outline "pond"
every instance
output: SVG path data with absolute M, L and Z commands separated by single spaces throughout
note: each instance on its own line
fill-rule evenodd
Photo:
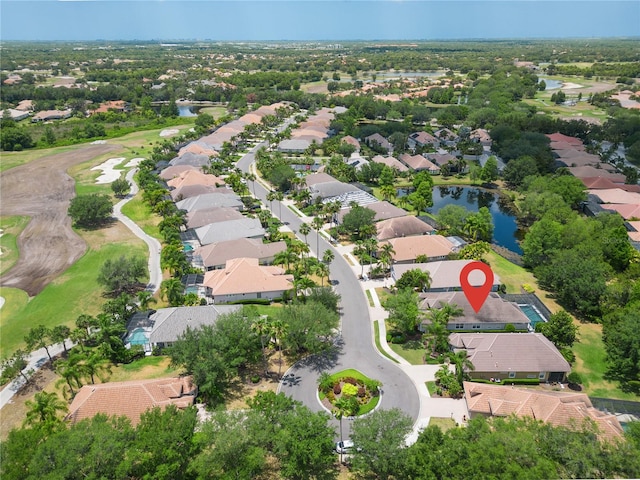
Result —
M 177 105 L 179 118 L 180 117 L 192 117 L 197 116 L 197 113 L 192 105 Z
M 433 200 L 434 204 L 429 212 L 435 214 L 446 205 L 452 204 L 462 206 L 475 213 L 482 207 L 487 207 L 492 215 L 494 227 L 494 234 L 492 242 L 509 250 L 519 255 L 523 254 L 518 242 L 524 234 L 518 227 L 515 216 L 509 204 L 499 195 L 489 190 L 471 187 L 451 186 L 442 186 L 433 188 Z
M 539 77 L 538 81 L 539 83 L 544 80 L 546 86 L 545 90 L 549 90 L 560 89 L 564 83 L 561 81 L 548 78 Z

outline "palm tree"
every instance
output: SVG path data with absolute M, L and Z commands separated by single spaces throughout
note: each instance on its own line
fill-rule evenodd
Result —
M 462 389 L 464 380 L 468 378 L 468 374 L 466 372 L 470 370 L 474 370 L 474 364 L 469 360 L 468 355 L 466 350 L 460 350 L 456 352 L 451 352 L 446 355 L 450 362 L 455 365 L 456 376 L 459 384 Z
M 276 198 L 276 192 L 274 191 L 269 191 L 266 196 L 266 200 L 270 202 L 270 210 L 273 211 L 272 204 L 273 200 L 277 199 Z
M 335 258 L 335 254 L 334 253 L 331 249 L 328 249 L 324 251 L 322 258 L 322 262 L 326 264 L 326 265 L 330 265 L 334 259 Z
M 153 303 L 154 305 L 157 301 L 153 296 L 151 292 L 147 290 L 142 291 L 138 292 L 137 297 L 138 304 L 141 311 L 145 311 L 149 310 L 149 306 Z
M 326 276 L 328 280 L 328 278 L 330 273 L 328 265 L 324 263 L 320 263 L 322 264 L 318 264 L 316 268 L 317 268 L 316 272 L 321 278 L 321 286 L 324 286 L 324 279 Z
M 312 222 L 312 227 L 316 230 L 317 234 L 317 245 L 316 252 L 319 252 L 319 241 L 320 231 L 324 225 L 324 221 L 323 220 L 320 216 L 315 216 Z
M 253 195 L 255 198 L 255 182 L 257 178 L 255 174 L 251 173 L 246 173 L 245 175 L 245 179 L 250 182 L 251 182 Z
M 24 425 L 36 426 L 39 425 L 52 426 L 60 421 L 58 417 L 58 412 L 67 412 L 67 404 L 54 393 L 42 392 L 36 393 L 33 401 L 28 400 L 24 403 L 28 408 Z
M 271 330 L 270 319 L 266 316 L 261 315 L 254 320 L 251 325 L 251 330 L 258 334 L 260 338 L 263 356 L 265 372 L 265 375 L 268 375 L 268 366 L 265 347 L 264 341 L 264 337 L 270 334 Z
M 84 328 L 76 328 L 70 332 L 69 338 L 73 342 L 79 345 L 81 352 L 84 352 L 85 342 L 88 340 L 89 336 L 87 332 Z
M 81 369 L 80 362 L 82 358 L 79 354 L 72 354 L 66 360 L 62 359 L 58 359 L 55 363 L 55 371 L 62 377 L 55 385 L 67 383 L 71 397 L 75 396 L 75 392 L 74 388 L 79 388 L 82 386 L 81 379 Z
M 282 192 L 278 191 L 277 190 L 275 198 L 279 203 L 279 219 L 282 220 L 282 202 L 284 199 L 284 195 Z
M 52 329 L 51 334 L 51 340 L 58 343 L 62 343 L 65 354 L 68 352 L 66 345 L 66 339 L 70 336 L 71 332 L 70 328 L 65 325 L 57 325 Z
M 173 278 L 165 280 L 161 283 L 161 297 L 169 302 L 169 306 L 180 306 L 183 300 L 184 288 L 180 280 L 176 278 Z
M 291 263 L 295 263 L 297 259 L 297 255 L 292 248 L 289 247 L 285 250 L 277 253 L 274 257 L 273 265 L 286 265 L 286 271 L 289 272 Z
M 303 235 L 304 237 L 305 244 L 309 245 L 308 244 L 307 239 L 307 235 L 310 233 L 311 229 L 311 228 L 308 224 L 303 222 L 300 226 L 299 231 L 299 233 Z
M 394 186 L 392 185 L 385 185 L 381 187 L 380 188 L 380 193 L 383 197 L 383 199 L 388 201 L 393 199 L 397 196 L 397 192 Z
M 82 314 L 76 319 L 76 327 L 86 329 L 88 337 L 91 335 L 91 328 L 97 325 L 96 319 L 90 315 Z
M 282 360 L 282 338 L 285 334 L 287 330 L 287 326 L 282 320 L 278 319 L 274 319 L 270 325 L 271 334 L 274 336 L 275 340 L 276 347 L 279 351 L 279 365 L 278 378 L 282 377 L 281 376 Z
M 396 253 L 391 243 L 384 243 L 380 248 L 379 258 L 385 270 L 389 269 L 393 261 L 393 255 Z
M 364 255 L 367 251 L 366 244 L 361 240 L 356 241 L 356 242 L 352 252 L 358 259 L 361 265 L 361 277 L 365 276 L 364 275 L 364 263 L 363 259 Z
M 340 422 L 340 441 L 343 442 L 344 441 L 343 434 L 343 425 L 342 421 L 344 416 L 349 416 L 353 413 L 351 407 L 351 403 L 345 398 L 341 397 L 335 401 L 334 406 L 333 414 Z M 341 448 L 340 459 L 341 464 L 343 460 L 342 454 L 342 450 Z
M 373 256 L 377 251 L 378 246 L 378 242 L 377 239 L 372 237 L 373 238 L 368 238 L 364 241 L 365 247 L 369 256 L 369 269 L 371 269 L 371 267 Z
M 91 384 L 95 384 L 95 376 L 97 376 L 102 380 L 100 374 L 105 371 L 111 373 L 110 365 L 107 359 L 96 353 L 93 353 L 84 360 L 81 365 L 81 371 L 84 376 L 88 376 L 91 380 Z

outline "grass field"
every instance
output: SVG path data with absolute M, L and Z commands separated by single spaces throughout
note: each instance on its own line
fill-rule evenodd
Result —
M 143 202 L 140 191 L 137 195 L 122 207 L 122 213 L 135 222 L 148 235 L 160 240 L 161 236 L 158 226 L 161 220 L 161 217 L 151 211 L 150 207 L 147 204 Z
M 83 257 L 44 289 L 41 293 L 29 300 L 25 293 L 16 289 L 2 288 L 0 295 L 6 299 L 0 320 L 2 334 L 0 341 L 2 356 L 9 355 L 15 350 L 24 346 L 24 337 L 30 328 L 41 324 L 50 327 L 62 324 L 73 326 L 76 319 L 80 314 L 96 315 L 106 299 L 102 295 L 102 288 L 97 282 L 98 271 L 106 259 L 124 255 L 130 256 L 134 254 L 146 257 L 147 252 L 143 242 L 128 241 L 124 243 L 108 243 L 95 248 L 91 247 Z
M 227 114 L 227 109 L 224 107 L 213 106 L 209 107 L 204 107 L 199 110 L 199 113 L 205 113 L 210 115 L 215 119 L 221 118 L 222 117 Z
M 444 432 L 453 428 L 457 428 L 457 424 L 454 419 L 449 418 L 435 417 L 431 417 L 429 421 L 429 426 L 437 426 Z
M 110 382 L 160 378 L 176 375 L 180 373 L 180 369 L 174 368 L 170 366 L 170 358 L 166 356 L 148 356 L 128 364 L 124 364 L 112 367 L 112 372 L 108 376 L 108 381 Z
M 380 339 L 380 332 L 379 321 L 377 320 L 373 322 L 374 328 L 374 334 L 375 344 L 378 351 L 384 356 L 395 363 L 400 363 L 385 351 L 382 347 Z
M 421 341 L 411 340 L 403 344 L 395 344 L 389 343 L 390 348 L 396 353 L 413 365 L 423 365 L 424 361 L 425 349 Z
M 606 353 L 602 339 L 602 326 L 598 324 L 585 323 L 579 325 L 578 337 L 579 341 L 574 344 L 573 348 L 576 355 L 576 361 L 573 366 L 574 370 L 582 377 L 584 392 L 591 396 L 609 398 L 638 401 L 640 400 L 637 396 L 631 393 L 626 393 L 621 390 L 616 382 L 611 382 L 604 379 L 604 375 L 606 371 Z
M 18 259 L 19 255 L 17 244 L 17 238 L 28 223 L 30 218 L 26 216 L 10 216 L 5 217 L 0 217 L 0 228 L 2 231 L 2 236 L 0 236 L 0 274 L 7 272 L 15 263 Z

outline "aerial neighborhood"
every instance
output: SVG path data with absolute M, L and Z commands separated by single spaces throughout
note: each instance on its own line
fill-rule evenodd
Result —
M 635 48 L 624 40 L 594 40 L 598 51 L 578 40 L 528 42 L 526 62 L 520 45 L 507 42 L 328 43 L 102 42 L 35 44 L 3 41 L 1 66 L 0 287 L 2 366 L 0 469 L 3 478 L 420 478 L 583 478 L 640 476 L 640 65 Z

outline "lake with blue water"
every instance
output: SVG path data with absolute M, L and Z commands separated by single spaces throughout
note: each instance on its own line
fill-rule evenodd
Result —
M 519 255 L 523 254 L 518 242 L 522 234 L 517 225 L 516 218 L 510 205 L 503 197 L 489 190 L 474 187 L 452 186 L 433 187 L 433 199 L 434 205 L 429 209 L 430 213 L 435 214 L 446 205 L 454 204 L 465 207 L 469 211 L 476 212 L 482 207 L 487 207 L 492 215 L 494 230 L 492 242 L 509 250 Z

